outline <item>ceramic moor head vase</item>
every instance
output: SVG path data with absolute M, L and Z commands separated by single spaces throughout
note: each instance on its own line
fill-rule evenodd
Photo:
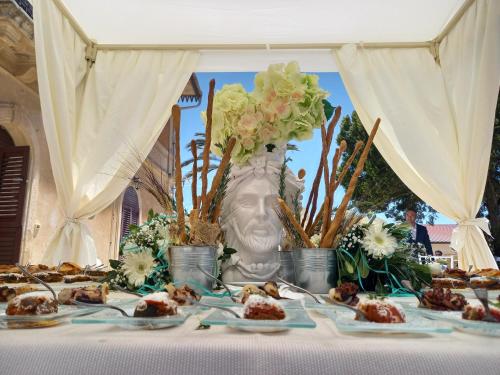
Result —
M 284 150 L 276 148 L 271 152 L 264 152 L 253 157 L 243 166 L 234 165 L 231 170 L 231 174 L 222 209 L 221 222 L 221 227 L 224 232 L 227 246 L 236 249 L 237 253 L 232 255 L 231 259 L 222 266 L 223 278 L 225 282 L 265 281 L 273 279 L 277 274 L 280 268 L 280 261 L 278 249 L 280 244 L 283 230 L 280 220 L 275 211 L 279 190 L 280 173 L 284 158 Z M 303 184 L 287 167 L 285 175 L 286 192 L 291 196 L 302 190 Z

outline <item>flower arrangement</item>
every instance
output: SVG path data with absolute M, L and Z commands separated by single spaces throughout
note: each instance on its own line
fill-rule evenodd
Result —
M 332 109 L 326 98 L 329 94 L 318 86 L 318 76 L 301 73 L 297 62 L 292 62 L 287 64 L 278 64 L 270 65 L 267 71 L 258 73 L 255 78 L 255 88 L 253 92 L 249 93 L 239 84 L 226 85 L 216 93 L 213 103 L 212 122 L 212 137 L 211 148 L 216 155 L 222 156 L 219 145 L 225 143 L 231 136 L 236 139 L 232 160 L 238 164 L 243 164 L 254 155 L 262 151 L 266 145 L 282 146 L 291 140 L 302 140 L 311 138 L 315 128 L 319 128 L 325 121 Z M 208 123 L 206 111 L 202 116 L 204 122 Z
M 154 213 L 151 209 L 148 214 L 148 220 L 140 226 L 130 225 L 128 235 L 122 242 L 120 246 L 120 259 L 116 260 L 110 260 L 110 265 L 112 270 L 108 275 L 107 280 L 112 288 L 124 288 L 129 290 L 147 293 L 161 289 L 170 282 L 170 276 L 168 270 L 168 262 L 165 256 L 165 252 L 169 243 L 171 218 L 163 214 Z
M 401 283 L 402 280 L 409 280 L 415 288 L 419 289 L 424 285 L 431 284 L 431 274 L 428 266 L 419 264 L 418 259 L 421 251 L 408 241 L 411 229 L 406 223 L 387 223 L 380 219 L 373 217 L 370 220 L 352 210 L 346 217 L 351 217 L 350 223 L 345 226 L 343 234 L 338 241 L 337 250 L 339 282 L 350 280 L 358 281 L 361 287 L 367 290 L 375 289 L 379 293 L 395 292 L 404 288 Z

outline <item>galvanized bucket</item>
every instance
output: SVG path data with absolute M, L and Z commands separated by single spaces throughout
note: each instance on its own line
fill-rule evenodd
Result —
M 213 290 L 214 280 L 202 273 L 197 267 L 198 265 L 208 273 L 216 277 L 216 264 L 217 248 L 206 246 L 173 246 L 169 248 L 168 254 L 170 264 L 169 266 L 171 275 L 174 283 L 183 284 L 187 284 L 200 293 L 203 292 L 203 288 L 209 291 Z
M 279 252 L 280 256 L 280 263 L 281 265 L 278 274 L 281 278 L 291 283 L 295 284 L 294 264 L 293 263 L 292 251 L 281 251 Z
M 328 293 L 331 288 L 336 286 L 337 278 L 337 267 L 336 250 L 332 249 L 318 248 L 319 249 L 301 248 L 292 250 L 294 266 L 295 274 L 295 284 L 313 293 L 321 294 Z

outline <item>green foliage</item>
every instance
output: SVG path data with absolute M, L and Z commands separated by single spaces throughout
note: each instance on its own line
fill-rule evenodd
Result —
M 324 113 L 327 120 L 329 120 L 333 114 L 335 110 L 335 106 L 334 108 L 329 101 L 325 99 L 322 100 L 322 101 L 324 108 Z
M 370 150 L 363 172 L 360 177 L 352 198 L 352 204 L 362 212 L 366 213 L 370 212 L 383 213 L 388 217 L 401 221 L 405 219 L 405 212 L 407 208 L 413 208 L 417 210 L 419 220 L 427 219 L 427 222 L 432 223 L 436 217 L 437 213 L 410 190 L 392 170 L 374 146 Z M 367 141 L 368 136 L 356 112 L 353 112 L 351 116 L 345 116 L 342 120 L 337 140 L 338 145 L 343 138 L 347 143 L 347 151 L 342 158 L 339 170 L 342 169 L 347 159 L 352 153 L 357 140 Z M 357 164 L 356 159 L 341 185 L 346 188 Z
M 234 249 L 226 246 L 224 246 L 223 251 L 223 252 L 218 258 L 218 260 L 224 262 L 230 259 L 231 255 L 236 253 L 238 251 Z
M 496 255 L 496 256 L 500 256 L 500 96 L 499 94 L 497 101 L 496 111 L 494 123 L 494 131 L 493 135 L 490 160 L 482 207 L 480 211 L 480 216 L 486 216 L 490 222 L 492 238 L 488 238 L 491 247 Z
M 110 267 L 114 270 L 115 270 L 119 269 L 122 263 L 120 262 L 122 261 L 110 259 L 109 261 L 110 263 Z

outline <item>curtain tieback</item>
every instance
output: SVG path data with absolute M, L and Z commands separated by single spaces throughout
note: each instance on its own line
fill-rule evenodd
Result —
M 80 220 L 76 218 L 66 217 L 65 220 L 65 224 L 70 223 L 76 224 L 80 222 Z
M 464 245 L 465 237 L 465 233 L 462 229 L 468 226 L 473 226 L 477 227 L 483 231 L 490 236 L 491 236 L 489 225 L 489 220 L 483 217 L 481 218 L 477 218 L 465 219 L 458 222 L 458 227 L 454 228 L 452 233 L 450 246 L 454 249 L 458 251 L 462 249 Z

